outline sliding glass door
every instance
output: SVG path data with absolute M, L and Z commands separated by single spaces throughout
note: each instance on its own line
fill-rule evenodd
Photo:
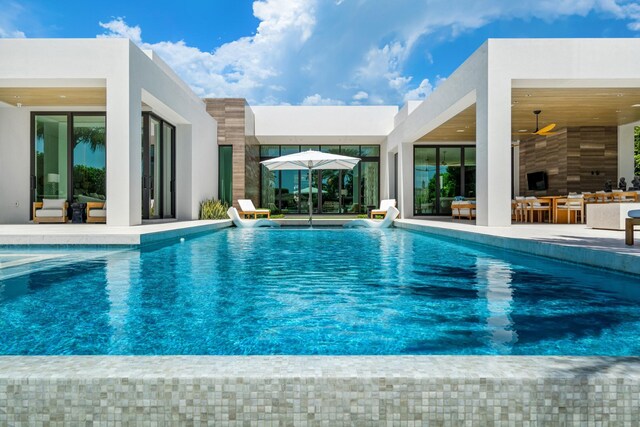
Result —
M 31 202 L 40 202 L 44 199 L 66 199 L 69 203 L 74 202 L 86 203 L 91 201 L 102 202 L 106 201 L 106 117 L 104 113 L 55 113 L 43 112 L 32 114 L 31 175 Z
M 175 212 L 175 128 L 151 113 L 144 113 L 142 123 L 142 219 L 174 218 Z
M 32 165 L 33 171 L 31 180 L 32 196 L 33 201 L 40 202 L 44 199 L 69 199 L 68 187 L 69 175 L 69 118 L 68 114 L 60 115 L 39 114 L 34 116 L 34 139 Z
M 451 215 L 451 202 L 457 197 L 475 198 L 475 147 L 447 146 L 414 146 L 414 215 Z
M 316 170 L 312 172 L 311 195 L 309 191 L 308 170 L 270 171 L 262 165 L 261 170 L 261 206 L 270 209 L 274 212 L 307 214 L 309 197 L 312 199 L 312 208 L 314 213 L 336 214 L 347 214 L 366 213 L 368 208 L 374 208 L 379 205 L 380 167 L 380 146 L 336 145 L 319 146 L 275 145 L 262 145 L 260 149 L 261 160 L 265 160 L 283 155 L 309 150 L 319 150 L 323 152 L 359 157 L 361 160 L 353 170 Z

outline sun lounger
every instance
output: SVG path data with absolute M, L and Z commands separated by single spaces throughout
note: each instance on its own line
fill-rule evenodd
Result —
M 380 204 L 380 208 L 376 210 L 371 210 L 370 215 L 371 220 L 376 215 L 386 215 L 387 211 L 389 207 L 395 207 L 396 205 L 396 200 L 394 199 L 384 199 L 386 200 L 382 200 Z
M 400 213 L 398 209 L 393 206 L 389 206 L 386 211 L 385 218 L 381 221 L 376 221 L 369 219 L 358 219 L 350 221 L 343 225 L 343 227 L 348 228 L 362 227 L 367 228 L 388 228 L 392 226 L 394 221 Z
M 242 220 L 236 208 L 230 207 L 227 212 L 228 215 L 231 219 L 236 227 L 241 228 L 271 227 L 279 227 L 280 225 L 274 221 L 266 219 L 258 219 L 254 221 Z
M 266 209 L 256 209 L 253 203 L 250 199 L 238 199 L 238 203 L 240 207 L 239 215 L 245 218 L 248 215 L 253 215 L 254 219 L 256 219 L 258 215 L 265 215 L 270 219 L 270 210 Z

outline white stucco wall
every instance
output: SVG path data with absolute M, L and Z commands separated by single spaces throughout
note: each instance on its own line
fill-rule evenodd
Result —
M 251 106 L 255 116 L 255 129 L 256 135 L 261 142 L 270 137 L 327 137 L 343 137 L 346 143 L 349 137 L 358 138 L 366 138 L 379 141 L 387 136 L 392 130 L 394 126 L 394 118 L 398 111 L 397 106 Z
M 6 39 L 0 41 L 0 87 L 106 87 L 106 105 L 99 110 L 107 113 L 107 175 L 108 225 L 135 225 L 141 223 L 141 101 L 145 101 L 155 113 L 176 126 L 176 154 L 177 216 L 180 220 L 197 218 L 199 201 L 207 197 L 215 197 L 217 189 L 217 163 L 216 122 L 205 110 L 205 105 L 162 61 L 150 54 L 146 54 L 126 39 Z M 30 144 L 29 113 L 26 108 L 0 107 L 0 123 L 7 122 L 0 133 L 0 177 L 6 177 L 18 184 L 6 193 L 11 205 L 0 201 L 0 222 L 27 222 L 29 217 L 29 192 Z M 77 111 L 82 110 L 70 107 L 52 108 L 59 111 Z M 15 158 L 18 165 L 8 165 L 9 160 Z M 47 109 L 34 107 L 30 110 L 41 111 Z M 28 209 L 21 209 L 23 202 Z M 19 189 L 24 184 L 26 191 Z M 0 198 L 5 199 L 4 190 Z M 17 145 L 19 150 L 10 146 Z

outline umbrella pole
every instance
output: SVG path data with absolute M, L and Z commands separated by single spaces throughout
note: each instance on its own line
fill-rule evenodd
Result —
M 308 199 L 309 217 L 309 225 L 312 226 L 312 170 L 310 166 L 308 170 L 309 191 Z

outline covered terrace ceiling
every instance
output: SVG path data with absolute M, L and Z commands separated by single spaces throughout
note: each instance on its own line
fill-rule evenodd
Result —
M 556 130 L 576 126 L 615 126 L 640 121 L 640 88 L 513 88 L 512 93 L 512 132 L 514 140 L 534 137 L 530 135 L 535 129 L 535 119 L 534 110 L 541 110 L 539 128 L 551 123 L 556 123 Z M 467 142 L 475 142 L 476 124 L 476 108 L 474 104 L 417 141 L 444 142 L 448 141 Z
M 102 87 L 31 87 L 27 88 L 15 87 L 0 87 L 0 101 L 13 106 L 20 104 L 25 107 L 68 106 L 106 106 L 106 88 Z

